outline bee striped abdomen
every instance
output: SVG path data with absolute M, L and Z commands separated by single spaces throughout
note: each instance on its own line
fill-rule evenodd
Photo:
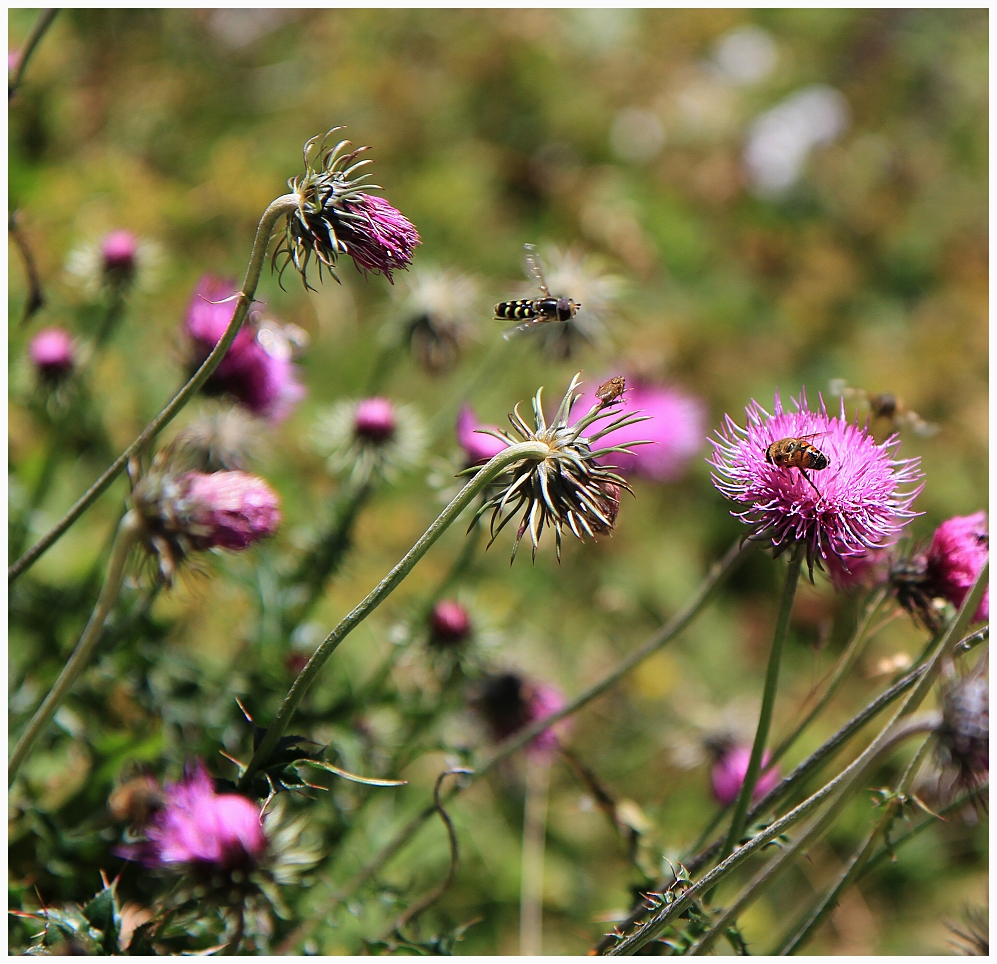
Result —
M 496 317 L 511 320 L 515 320 L 530 319 L 536 317 L 537 312 L 534 306 L 534 300 L 527 299 L 500 303 L 496 305 L 494 310 Z

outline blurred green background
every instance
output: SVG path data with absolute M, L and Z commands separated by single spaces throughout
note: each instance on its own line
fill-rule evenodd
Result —
M 26 342 L 41 326 L 76 326 L 83 297 L 63 269 L 72 248 L 121 227 L 161 245 L 155 288 L 137 293 L 91 381 L 115 453 L 126 445 L 180 384 L 184 371 L 183 315 L 197 278 L 205 271 L 242 278 L 259 214 L 301 168 L 301 143 L 337 124 L 372 151 L 374 179 L 421 233 L 415 264 L 457 268 L 478 276 L 483 293 L 479 340 L 452 375 L 435 380 L 406 360 L 382 388 L 437 423 L 436 455 L 452 452 L 453 398 L 467 387 L 480 418 L 495 423 L 542 384 L 553 401 L 580 368 L 591 386 L 608 373 L 635 370 L 702 396 L 714 428 L 753 398 L 771 410 L 773 392 L 827 394 L 831 378 L 896 395 L 942 431 L 930 440 L 905 432 L 901 455 L 920 455 L 926 478 L 911 535 L 926 539 L 940 520 L 987 505 L 987 142 L 988 12 L 980 11 L 288 10 L 62 11 L 36 53 L 10 111 L 9 191 L 37 260 L 48 303 L 25 329 L 17 326 L 26 294 L 23 268 L 10 247 L 11 385 L 24 385 Z M 211 565 L 216 577 L 189 580 L 155 603 L 151 662 L 184 664 L 196 693 L 161 725 L 144 714 L 107 656 L 89 685 L 110 711 L 82 710 L 33 759 L 12 828 L 14 888 L 80 900 L 121 864 L 98 844 L 84 855 L 58 839 L 101 807 L 124 758 L 142 758 L 174 777 L 194 745 L 216 767 L 218 744 L 239 736 L 232 695 L 248 698 L 258 719 L 268 720 L 291 676 L 267 693 L 244 693 L 245 661 L 280 662 L 260 644 L 258 572 L 294 550 L 337 488 L 304 440 L 319 408 L 363 393 L 380 350 L 377 331 L 398 312 L 387 281 L 363 279 L 345 259 L 339 276 L 311 293 L 266 271 L 257 297 L 312 336 L 302 363 L 309 396 L 288 422 L 270 432 L 257 470 L 281 492 L 286 523 L 271 546 Z M 491 661 L 555 683 L 571 696 L 599 678 L 689 597 L 708 567 L 740 532 L 698 457 L 678 483 L 637 482 L 611 540 L 567 547 L 559 567 L 550 546 L 508 568 L 506 537 L 478 557 L 466 596 L 501 641 Z M 676 748 L 739 699 L 756 713 L 782 566 L 758 553 L 683 637 L 578 716 L 568 743 L 617 794 L 640 803 L 668 855 L 690 847 L 713 811 L 706 764 L 683 770 Z M 960 817 L 929 831 L 853 891 L 810 950 L 838 954 L 947 953 L 945 920 L 986 899 L 986 827 Z M 607 927 L 594 918 L 628 906 L 636 872 L 570 769 L 554 765 L 545 878 L 544 953 L 583 953 Z M 487 306 L 516 292 L 524 241 L 592 251 L 629 283 L 608 326 L 612 344 L 561 363 L 543 358 L 529 337 L 503 343 Z M 522 776 L 515 768 L 468 791 L 452 809 L 464 852 L 458 880 L 425 921 L 443 928 L 479 916 L 456 953 L 517 953 Z M 410 786 L 378 795 L 335 859 L 291 905 L 314 919 L 313 950 L 352 953 L 382 930 L 392 910 L 368 890 L 351 910 L 329 908 L 329 894 L 418 806 L 445 760 L 431 749 L 403 773 Z M 359 519 L 355 549 L 313 618 L 326 631 L 374 585 L 431 521 L 439 505 L 423 470 L 381 490 Z M 848 638 L 857 607 L 820 577 L 801 589 L 774 723 L 783 735 Z M 328 665 L 314 699 L 322 706 L 367 678 L 390 648 L 390 630 L 445 573 L 464 537 L 458 524 Z M 859 799 L 824 842 L 743 918 L 753 949 L 770 947 L 807 896 L 833 877 L 866 829 L 871 808 Z M 39 623 L 11 620 L 11 685 L 28 708 L 54 677 L 87 617 L 81 608 Z M 56 594 L 89 573 L 116 521 L 127 483 L 122 480 L 25 578 L 21 593 Z M 786 760 L 793 764 L 885 686 L 884 659 L 920 650 L 923 635 L 904 617 L 878 633 L 850 684 Z M 444 876 L 448 852 L 442 826 L 433 822 L 381 877 L 411 899 Z M 8 413 L 12 488 L 29 486 L 46 452 L 47 430 L 16 391 Z M 110 461 L 86 451 L 65 461 L 31 532 L 37 539 Z M 358 742 L 357 768 L 371 765 L 394 723 L 381 709 L 335 737 Z M 454 712 L 443 721 L 436 744 L 484 743 L 469 714 Z M 38 11 L 9 11 L 10 48 L 25 38 Z M 419 666 L 406 664 L 395 674 L 401 688 L 420 685 Z M 332 823 L 325 797 L 305 811 Z M 486 377 L 472 378 L 489 351 Z M 351 788 L 336 806 L 349 813 Z

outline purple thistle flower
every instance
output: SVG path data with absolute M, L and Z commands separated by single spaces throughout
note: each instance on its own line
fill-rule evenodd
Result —
M 435 603 L 430 616 L 430 642 L 442 648 L 459 646 L 469 637 L 472 627 L 470 616 L 466 608 L 455 600 L 443 599 Z
M 146 842 L 121 848 L 120 855 L 140 859 L 148 868 L 181 871 L 208 872 L 252 869 L 265 852 L 268 844 L 257 805 L 246 798 L 235 794 L 216 794 L 212 780 L 202 763 L 198 760 L 194 767 L 189 769 L 182 780 L 165 788 L 165 802 L 145 828 Z
M 728 806 L 735 801 L 742 788 L 750 760 L 751 747 L 746 745 L 730 745 L 722 751 L 711 769 L 711 781 L 714 797 L 723 806 Z M 765 770 L 772 753 L 766 749 L 762 758 L 762 769 L 755 786 L 751 800 L 756 803 L 780 781 L 780 775 L 777 765 Z
M 406 269 L 411 263 L 414 249 L 421 241 L 414 225 L 389 203 L 380 197 L 361 193 L 343 202 L 343 207 L 347 213 L 360 213 L 361 220 L 343 219 L 337 226 L 339 239 L 346 253 L 351 256 L 358 270 L 382 274 L 392 283 L 392 270 Z
M 935 532 L 927 556 L 927 574 L 933 595 L 945 598 L 958 608 L 962 603 L 988 559 L 989 541 L 986 513 L 982 510 L 972 515 L 963 517 L 954 517 L 941 524 Z M 989 590 L 988 586 L 975 615 L 975 622 L 984 622 L 989 620 Z
M 302 400 L 306 390 L 297 379 L 297 370 L 285 353 L 275 351 L 271 353 L 259 342 L 257 326 L 244 324 L 224 357 L 204 386 L 206 393 L 229 395 L 254 414 L 278 423 L 287 418 L 296 404 Z M 220 340 L 235 313 L 238 289 L 234 281 L 207 274 L 199 280 L 186 315 L 185 328 L 193 343 L 191 367 L 196 369 Z
M 526 727 L 559 711 L 566 704 L 563 694 L 556 688 L 547 684 L 529 683 L 516 673 L 504 673 L 487 679 L 477 700 L 477 708 L 488 725 L 494 740 L 499 742 Z M 546 756 L 558 748 L 559 742 L 558 731 L 563 737 L 567 724 L 563 721 L 550 729 L 545 730 L 528 744 L 526 751 L 534 755 Z
M 101 240 L 101 253 L 103 261 L 103 270 L 106 277 L 119 285 L 127 284 L 135 274 L 139 245 L 138 237 L 124 229 L 111 232 Z
M 476 465 L 487 461 L 508 447 L 508 443 L 501 439 L 485 433 L 486 430 L 499 431 L 498 426 L 482 424 L 478 422 L 472 408 L 465 404 L 460 409 L 456 423 L 456 439 L 464 452 L 468 466 Z
M 614 405 L 615 414 L 640 414 L 645 420 L 640 423 L 617 429 L 603 436 L 603 444 L 611 446 L 627 446 L 644 439 L 652 443 L 638 446 L 628 452 L 618 452 L 599 460 L 604 464 L 614 465 L 624 476 L 638 475 L 657 481 L 673 480 L 681 474 L 691 457 L 700 450 L 706 425 L 706 408 L 702 400 L 667 386 L 627 379 L 627 390 Z M 594 394 L 586 393 L 578 405 L 579 414 L 586 412 L 598 401 Z
M 357 436 L 375 443 L 382 443 L 391 439 L 396 430 L 396 422 L 394 408 L 390 400 L 382 397 L 374 397 L 362 400 L 356 405 L 354 416 L 354 430 Z
M 29 352 L 31 360 L 42 379 L 46 381 L 57 381 L 73 369 L 75 361 L 73 339 L 69 332 L 59 327 L 50 327 L 38 332 L 30 341 Z
M 276 531 L 281 521 L 278 496 L 265 481 L 240 471 L 210 473 L 191 472 L 182 477 L 182 493 L 179 500 L 179 514 L 185 518 L 188 535 L 195 549 L 220 548 L 239 552 Z
M 833 556 L 848 570 L 849 559 L 895 544 L 908 520 L 917 514 L 910 507 L 924 484 L 902 493 L 897 487 L 920 480 L 919 459 L 895 460 L 900 438 L 895 434 L 880 445 L 858 422 L 850 423 L 845 420 L 843 401 L 839 417 L 828 416 L 822 399 L 820 411 L 809 412 L 804 391 L 798 400 L 792 400 L 798 411 L 786 412 L 776 392 L 774 414 L 770 415 L 753 400 L 746 410 L 748 427 L 742 428 L 726 415 L 724 430 L 716 433 L 720 441 L 710 439 L 715 451 L 709 462 L 718 472 L 713 473 L 714 484 L 724 496 L 745 508 L 731 513 L 749 525 L 755 537 L 768 536 L 777 555 L 797 542 L 806 545 L 809 572 Z M 818 475 L 819 495 L 798 468 L 780 467 L 766 462 L 767 447 L 778 440 L 811 436 L 812 443 L 827 457 L 828 465 Z

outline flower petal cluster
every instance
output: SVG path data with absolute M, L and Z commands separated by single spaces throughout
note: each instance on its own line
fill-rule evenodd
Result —
M 723 806 L 728 806 L 735 801 L 742 788 L 750 760 L 751 752 L 751 745 L 730 745 L 721 752 L 711 769 L 711 783 L 715 799 Z M 762 758 L 762 769 L 755 786 L 752 797 L 753 802 L 757 802 L 780 781 L 780 774 L 777 766 L 766 769 L 772 754 L 766 749 Z
M 295 405 L 303 399 L 306 390 L 298 381 L 297 370 L 280 340 L 273 337 L 275 324 L 268 321 L 266 329 L 270 337 L 262 338 L 263 329 L 255 317 L 239 331 L 225 356 L 204 385 L 207 394 L 229 395 L 255 415 L 279 422 L 287 418 Z M 192 342 L 190 366 L 196 370 L 221 339 L 236 311 L 238 289 L 234 281 L 207 274 L 199 280 L 185 318 L 185 330 Z
M 289 189 L 301 198 L 297 209 L 287 216 L 284 236 L 274 253 L 274 265 L 280 255 L 284 259 L 279 268 L 281 275 L 289 264 L 298 272 L 307 289 L 307 267 L 313 256 L 318 263 L 320 280 L 324 268 L 338 281 L 335 269 L 340 254 L 350 255 L 359 271 L 383 274 L 391 282 L 393 270 L 408 268 L 414 249 L 421 242 L 415 227 L 396 209 L 384 199 L 365 193 L 380 187 L 364 183 L 369 175 L 355 173 L 371 161 L 357 159 L 365 147 L 346 152 L 349 142 L 344 140 L 333 147 L 326 146 L 330 135 L 342 128 L 335 128 L 321 138 L 311 138 L 303 148 L 305 174 L 289 180 Z
M 75 362 L 75 353 L 73 339 L 69 332 L 60 327 L 51 327 L 39 331 L 32 339 L 29 346 L 29 355 L 34 366 L 42 380 L 51 382 L 58 381 L 73 369 Z
M 635 475 L 658 481 L 667 481 L 679 477 L 690 460 L 702 448 L 706 426 L 706 407 L 701 399 L 668 386 L 628 378 L 626 391 L 615 404 L 619 413 L 640 413 L 646 420 L 639 427 L 631 426 L 607 433 L 603 438 L 604 444 L 626 446 L 642 438 L 650 442 L 628 453 L 618 453 L 603 462 L 612 462 L 620 473 L 628 477 Z M 585 393 L 579 407 L 584 411 L 597 401 L 595 394 Z
M 721 493 L 742 508 L 731 513 L 746 523 L 754 537 L 769 539 L 777 554 L 797 544 L 804 545 L 810 573 L 833 556 L 847 571 L 849 559 L 895 544 L 908 520 L 918 514 L 910 508 L 921 489 L 919 459 L 895 459 L 900 442 L 896 434 L 879 444 L 864 426 L 846 421 L 843 404 L 839 416 L 828 416 L 822 400 L 819 411 L 809 411 L 805 393 L 792 402 L 796 411 L 785 411 L 777 393 L 772 416 L 753 400 L 746 410 L 747 428 L 740 427 L 728 416 L 713 445 L 713 481 Z M 766 450 L 777 440 L 806 437 L 829 460 L 826 468 L 811 476 L 819 494 L 798 468 L 777 466 L 766 461 Z M 901 491 L 902 485 L 915 486 Z
M 509 443 L 493 434 L 501 431 L 497 426 L 479 423 L 476 418 L 473 410 L 469 405 L 463 404 L 459 412 L 456 423 L 456 439 L 465 455 L 468 467 L 487 461 L 507 447 Z
M 524 534 L 530 531 L 534 561 L 544 527 L 554 529 L 557 556 L 560 560 L 562 534 L 565 526 L 580 540 L 610 533 L 616 522 L 622 489 L 631 491 L 626 481 L 601 463 L 603 457 L 629 451 L 626 446 L 602 444 L 604 437 L 612 431 L 626 428 L 642 419 L 635 413 L 617 414 L 606 402 L 598 401 L 582 419 L 570 424 L 571 410 L 581 396 L 575 392 L 581 376 L 576 373 L 553 419 L 548 426 L 542 410 L 542 387 L 533 399 L 535 425 L 532 429 L 518 413 L 518 404 L 509 418 L 518 439 L 504 432 L 495 433 L 507 446 L 522 441 L 536 441 L 547 445 L 548 454 L 541 460 L 525 459 L 506 468 L 492 481 L 490 497 L 485 499 L 475 516 L 475 520 L 491 509 L 489 546 L 510 520 L 523 510 L 512 553 L 513 561 Z M 481 470 L 479 465 L 466 470 L 472 475 Z M 609 418 L 609 424 L 597 424 Z M 644 444 L 640 440 L 628 445 Z
M 418 465 L 422 459 L 426 442 L 426 433 L 422 419 L 412 407 L 395 403 L 386 398 L 375 397 L 361 400 L 342 400 L 319 414 L 311 438 L 313 448 L 327 459 L 327 468 L 331 474 L 347 473 L 354 480 L 366 481 L 376 476 L 391 478 Z
M 459 647 L 468 639 L 472 631 L 472 621 L 467 608 L 454 599 L 441 599 L 433 606 L 429 621 L 429 641 L 431 645 L 441 648 Z
M 927 554 L 928 578 L 934 595 L 945 598 L 959 608 L 988 560 L 989 542 L 988 528 L 985 511 L 981 511 L 972 515 L 952 518 L 941 524 L 935 532 Z M 989 586 L 975 614 L 975 622 L 987 621 L 989 617 Z
M 555 686 L 527 681 L 517 673 L 509 672 L 487 678 L 476 700 L 476 707 L 488 725 L 493 738 L 497 743 L 524 728 L 559 711 L 565 704 L 564 696 Z M 541 733 L 528 744 L 526 752 L 543 757 L 558 749 L 559 736 L 564 737 L 567 727 L 567 722 L 563 721 Z

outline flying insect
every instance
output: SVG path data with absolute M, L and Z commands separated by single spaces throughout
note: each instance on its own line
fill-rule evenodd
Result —
M 523 299 L 498 303 L 493 310 L 497 320 L 526 320 L 526 322 L 504 332 L 504 338 L 508 339 L 518 334 L 535 330 L 540 326 L 551 322 L 562 323 L 570 321 L 582 306 L 568 297 L 554 297 L 547 286 L 544 276 L 542 265 L 535 246 L 528 243 L 524 245 L 525 253 L 523 263 L 524 271 L 542 293 L 543 298 Z

